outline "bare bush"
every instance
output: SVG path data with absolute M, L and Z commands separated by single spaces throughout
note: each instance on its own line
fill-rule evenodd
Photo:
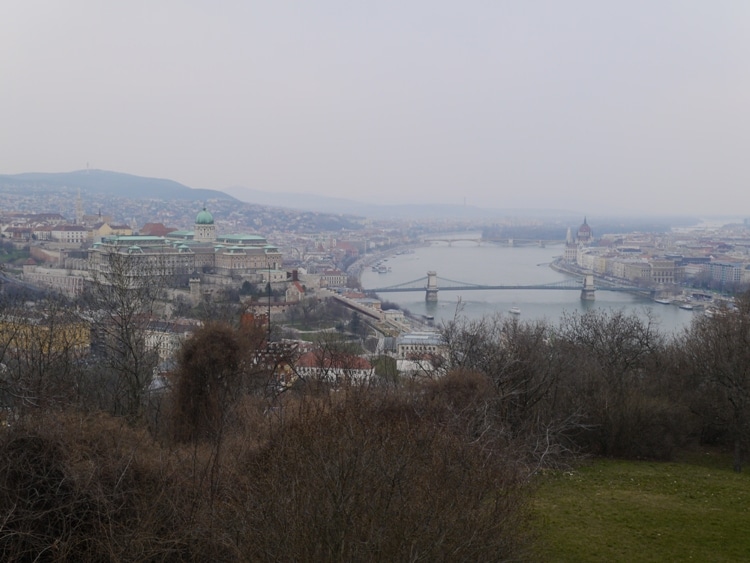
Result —
M 171 523 L 179 519 L 177 499 L 171 495 L 169 463 L 153 465 L 155 458 L 143 433 L 134 431 L 107 417 L 82 418 L 77 416 L 52 415 L 22 422 L 0 433 L 0 447 L 5 453 L 0 464 L 0 513 L 4 514 L 0 526 L 0 554 L 3 560 L 27 560 L 32 561 L 145 559 L 177 549 L 180 542 L 169 530 Z
M 173 409 L 173 422 L 176 436 L 179 440 L 186 441 L 216 436 L 221 430 L 228 407 L 238 398 L 240 392 L 243 351 L 237 332 L 229 326 L 214 323 L 204 326 L 193 334 L 183 345 L 178 360 L 178 368 Z
M 244 417 L 227 438 L 222 457 L 210 442 L 170 447 L 151 440 L 147 433 L 117 418 L 69 413 L 41 415 L 0 431 L 0 515 L 0 556 L 4 560 L 161 560 L 219 560 L 223 561 L 334 560 L 514 560 L 523 555 L 530 539 L 522 473 L 512 453 L 448 424 L 442 410 L 409 400 L 350 388 L 329 401 L 309 398 L 288 402 L 285 416 L 260 416 L 259 405 L 247 404 Z
M 454 560 L 517 560 L 529 540 L 520 473 L 515 464 L 508 462 L 509 452 L 487 449 L 487 441 L 445 429 L 440 416 L 424 416 L 418 413 L 425 408 L 396 397 L 351 388 L 343 397 L 330 403 L 306 400 L 260 452 L 250 458 L 249 525 L 255 533 L 249 546 L 251 560 L 343 560 L 372 561 L 443 560 L 448 556 Z

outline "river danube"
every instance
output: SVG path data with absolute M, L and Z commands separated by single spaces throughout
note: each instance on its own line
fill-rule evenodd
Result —
M 485 290 L 439 291 L 437 303 L 425 303 L 425 292 L 382 293 L 381 299 L 393 302 L 415 314 L 434 317 L 436 323 L 452 319 L 458 308 L 464 317 L 473 319 L 499 312 L 507 316 L 512 308 L 520 309 L 520 320 L 544 320 L 556 324 L 564 314 L 593 309 L 609 309 L 633 312 L 644 318 L 649 310 L 663 333 L 675 333 L 688 325 L 696 313 L 680 309 L 673 305 L 663 305 L 626 293 L 597 289 L 595 302 L 581 302 L 579 290 Z M 512 247 L 489 244 L 478 245 L 470 242 L 453 242 L 451 246 L 444 243 L 436 243 L 431 246 L 417 248 L 410 254 L 390 255 L 382 264 L 391 270 L 386 273 L 379 273 L 366 269 L 360 278 L 365 289 L 391 286 L 426 277 L 426 272 L 431 269 L 437 272 L 440 284 L 445 285 L 447 280 L 486 285 L 520 285 L 553 283 L 571 278 L 550 268 L 550 263 L 563 253 L 563 245 L 545 247 L 531 246 Z

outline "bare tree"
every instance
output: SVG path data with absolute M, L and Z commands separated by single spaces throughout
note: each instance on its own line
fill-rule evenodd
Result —
M 724 309 L 714 317 L 702 316 L 694 321 L 683 342 L 683 350 L 692 369 L 692 374 L 702 400 L 700 404 L 704 414 L 709 412 L 713 421 L 720 421 L 727 430 L 734 447 L 734 470 L 738 472 L 742 470 L 744 456 L 750 443 L 750 293 L 746 293 L 737 299 L 735 309 Z
M 53 294 L 45 294 L 33 302 L 23 295 L 2 295 L 0 326 L 0 393 L 3 397 L 2 402 L 16 410 L 26 407 L 37 407 L 74 401 L 78 389 L 79 362 L 88 352 L 90 340 L 88 325 L 76 317 L 65 297 Z
M 492 412 L 494 431 L 502 433 L 510 439 L 524 442 L 529 453 L 538 459 L 549 458 L 567 452 L 567 435 L 578 427 L 578 411 L 563 411 L 558 406 L 559 383 L 567 368 L 568 360 L 555 343 L 552 329 L 546 323 L 524 323 L 514 319 L 498 315 L 478 320 L 467 320 L 457 317 L 443 327 L 442 334 L 447 347 L 449 375 L 454 379 L 462 374 L 481 374 L 493 384 L 493 395 L 486 398 L 487 406 Z
M 145 333 L 158 317 L 158 307 L 171 277 L 169 271 L 156 259 L 146 260 L 143 255 L 111 253 L 101 260 L 100 269 L 92 270 L 92 277 L 83 300 L 94 328 L 95 346 L 104 367 L 109 369 L 113 411 L 135 419 L 141 415 L 143 406 L 143 393 L 151 380 L 156 363 L 156 354 L 149 354 L 146 348 Z
M 598 454 L 657 457 L 669 457 L 672 431 L 669 422 L 671 400 L 656 393 L 666 369 L 661 365 L 665 343 L 664 338 L 649 316 L 644 320 L 636 315 L 617 311 L 610 312 L 591 311 L 564 317 L 556 337 L 556 344 L 572 365 L 565 382 L 567 410 L 584 412 L 587 431 L 580 436 L 586 447 Z M 658 440 L 645 449 L 647 435 L 657 435 L 667 441 L 659 445 Z

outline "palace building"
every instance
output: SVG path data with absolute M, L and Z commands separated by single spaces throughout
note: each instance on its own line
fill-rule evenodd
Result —
M 281 270 L 282 255 L 276 246 L 269 244 L 265 237 L 255 234 L 217 234 L 213 216 L 205 208 L 197 214 L 193 230 L 173 231 L 161 236 L 139 235 L 116 235 L 106 236 L 94 244 L 89 254 L 89 269 L 95 272 L 107 273 L 111 267 L 113 255 L 127 256 L 132 274 L 145 276 L 158 275 L 174 276 L 204 274 L 236 279 L 248 279 L 252 281 L 281 277 L 267 274 Z

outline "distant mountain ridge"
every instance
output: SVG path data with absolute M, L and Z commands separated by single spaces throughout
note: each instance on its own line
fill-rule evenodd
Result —
M 519 216 L 568 214 L 562 211 L 501 210 L 461 205 L 437 204 L 369 204 L 346 199 L 296 193 L 262 191 L 237 186 L 228 189 L 234 196 L 219 190 L 193 188 L 172 180 L 138 176 L 131 174 L 95 169 L 56 173 L 25 173 L 10 175 L 0 175 L 0 191 L 30 194 L 79 189 L 90 194 L 130 199 L 187 200 L 209 200 L 214 199 L 243 202 L 258 205 L 330 214 L 350 215 L 374 219 L 417 220 L 447 219 L 488 220 L 511 214 Z
M 364 217 L 377 220 L 440 220 L 444 219 L 485 222 L 510 217 L 532 217 L 543 218 L 578 217 L 578 213 L 567 210 L 545 209 L 497 209 L 465 205 L 437 204 L 369 204 L 347 199 L 297 193 L 264 191 L 237 186 L 227 188 L 228 192 L 210 189 L 196 189 L 172 180 L 139 176 L 123 173 L 96 169 L 57 173 L 25 173 L 10 175 L 0 175 L 0 192 L 23 194 L 43 194 L 53 191 L 65 193 L 80 190 L 88 194 L 137 200 L 171 200 L 192 201 L 221 200 L 309 212 Z
M 80 189 L 90 193 L 136 199 L 193 200 L 221 199 L 238 201 L 236 198 L 218 190 L 202 189 L 194 189 L 172 180 L 138 176 L 124 173 L 99 170 L 80 170 L 66 173 L 26 173 L 11 175 L 0 175 L 0 189 L 7 191 L 39 192 L 43 191 L 67 189 Z
M 268 192 L 236 186 L 227 189 L 236 194 L 242 194 L 240 199 L 261 205 L 301 209 L 311 211 L 355 215 L 376 219 L 423 220 L 441 219 L 476 220 L 496 220 L 502 217 L 515 216 L 521 217 L 568 216 L 578 217 L 579 214 L 567 210 L 521 209 L 506 209 L 486 208 L 468 205 L 436 204 L 369 204 L 346 199 L 287 192 Z

